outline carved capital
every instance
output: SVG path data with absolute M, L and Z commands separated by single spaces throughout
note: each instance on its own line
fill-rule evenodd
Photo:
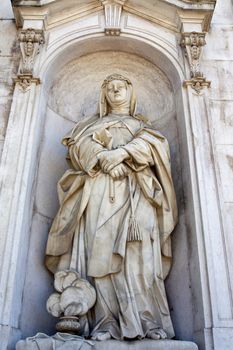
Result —
M 100 0 L 104 7 L 105 17 L 105 33 L 106 35 L 115 36 L 119 36 L 121 31 L 120 26 L 120 22 L 121 18 L 122 8 L 126 0 Z
M 204 32 L 184 32 L 180 35 L 182 35 L 181 44 L 183 46 L 203 46 L 206 44 L 205 37 L 206 33 Z
M 195 90 L 197 94 L 201 94 L 199 93 L 203 90 L 202 89 L 206 87 L 209 88 L 211 84 L 211 82 L 206 80 L 206 78 L 202 77 L 196 77 L 198 78 L 193 78 L 189 80 L 185 80 L 183 85 L 186 86 L 184 87 L 190 86 Z
M 33 74 L 33 69 L 35 57 L 39 52 L 40 45 L 44 43 L 44 35 L 43 30 L 29 28 L 27 29 L 23 29 L 19 32 L 19 36 L 20 45 L 22 56 L 22 63 L 19 70 L 19 74 Z
M 29 89 L 32 83 L 35 83 L 36 85 L 40 84 L 40 80 L 39 78 L 35 78 L 30 74 L 18 74 L 17 78 L 14 80 L 16 84 L 17 83 L 18 83 L 22 91 L 25 92 Z

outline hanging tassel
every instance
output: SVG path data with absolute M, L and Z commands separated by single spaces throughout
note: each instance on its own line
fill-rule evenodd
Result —
M 128 242 L 137 241 L 142 241 L 142 235 L 138 224 L 135 215 L 135 211 L 133 199 L 132 189 L 130 177 L 128 175 L 129 185 L 130 198 L 131 206 L 131 216 L 130 216 L 128 229 L 127 236 L 127 240 Z
M 142 237 L 140 229 L 136 219 L 134 215 L 131 215 L 130 220 L 129 218 L 129 223 L 127 236 L 127 240 L 128 242 L 137 241 L 142 241 Z

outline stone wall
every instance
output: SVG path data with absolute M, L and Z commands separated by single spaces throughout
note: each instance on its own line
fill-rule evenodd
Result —
M 233 243 L 232 233 L 233 225 L 233 128 L 233 64 L 233 4 L 231 0 L 222 0 L 217 3 L 214 16 L 212 22 L 211 29 L 207 38 L 207 44 L 203 58 L 203 66 L 206 74 L 211 81 L 208 111 L 210 115 L 210 134 L 212 139 L 213 145 L 217 179 L 216 188 L 219 192 L 220 204 L 222 207 L 222 217 L 223 231 L 225 232 L 226 248 L 228 253 L 229 265 L 233 267 L 233 255 L 232 257 Z M 231 274 L 231 285 L 233 288 L 233 279 Z
M 233 131 L 233 87 L 232 83 L 233 79 L 233 42 L 233 5 L 231 0 L 222 0 L 217 3 L 210 30 L 207 40 L 207 44 L 203 58 L 203 64 L 204 70 L 207 76 L 211 81 L 211 87 L 207 104 L 209 117 L 209 128 L 210 136 L 213 148 L 213 158 L 216 174 L 216 185 L 215 189 L 218 193 L 219 203 L 222 215 L 222 225 L 221 229 L 225 243 L 224 252 L 225 262 L 228 267 L 228 286 L 231 291 L 229 300 L 226 300 L 225 308 L 218 310 L 221 319 L 227 319 L 232 318 L 233 266 L 233 258 L 232 254 L 233 248 L 233 239 L 232 235 L 233 229 Z
M 228 298 L 224 298 L 224 304 L 219 310 L 217 307 L 214 313 L 218 314 L 218 319 L 230 322 L 233 316 L 232 308 L 233 304 L 233 257 L 232 253 L 233 249 L 233 239 L 232 235 L 233 229 L 233 129 L 233 61 L 233 4 L 231 0 L 220 0 L 217 3 L 209 34 L 207 37 L 207 46 L 205 47 L 203 59 L 203 68 L 207 76 L 211 81 L 211 87 L 209 94 L 207 105 L 207 111 L 209 118 L 209 135 L 213 149 L 212 161 L 214 162 L 216 177 L 215 189 L 217 193 L 221 212 L 221 234 L 225 243 L 223 249 L 219 249 L 219 257 L 224 258 L 224 263 L 226 267 L 226 278 L 227 282 L 225 288 L 229 291 Z M 221 346 L 226 349 L 229 349 L 227 345 L 216 343 L 216 348 Z M 224 277 L 224 272 L 219 268 L 218 275 Z M 214 239 L 212 243 L 220 247 L 218 241 Z M 222 297 L 220 292 L 217 297 L 220 301 Z

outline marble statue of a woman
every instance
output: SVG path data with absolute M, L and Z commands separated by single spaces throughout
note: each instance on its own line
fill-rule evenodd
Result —
M 81 120 L 62 141 L 68 148 L 68 159 L 70 166 L 59 182 L 58 189 L 60 208 L 54 220 L 49 234 L 46 253 L 46 265 L 53 273 L 64 270 L 76 271 L 93 285 L 96 291 L 96 302 L 93 308 L 87 315 L 83 316 L 84 334 L 98 340 L 111 339 L 172 338 L 174 335 L 164 285 L 164 280 L 169 272 L 171 261 L 170 235 L 177 221 L 177 209 L 174 189 L 171 175 L 169 149 L 166 139 L 154 129 L 145 117 L 135 114 L 136 102 L 132 85 L 129 79 L 117 74 L 113 74 L 105 79 L 102 85 L 100 100 L 100 114 Z

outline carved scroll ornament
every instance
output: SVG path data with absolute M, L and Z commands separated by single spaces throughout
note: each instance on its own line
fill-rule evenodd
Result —
M 35 59 L 36 56 L 39 52 L 40 47 L 44 42 L 44 34 L 43 30 L 29 28 L 27 29 L 22 29 L 19 33 L 18 37 L 20 42 L 20 47 L 22 55 L 22 59 L 19 70 L 19 73 L 15 82 L 19 83 L 21 88 L 25 91 L 29 88 L 32 83 L 40 84 L 40 79 L 33 76 L 33 71 Z
M 181 40 L 181 45 L 185 50 L 185 54 L 188 60 L 190 67 L 190 71 L 191 79 L 184 82 L 184 86 L 190 85 L 198 94 L 205 87 L 210 87 L 210 81 L 207 81 L 203 73 L 200 68 L 200 60 L 202 53 L 203 47 L 206 43 L 205 38 L 206 32 L 183 32 Z

